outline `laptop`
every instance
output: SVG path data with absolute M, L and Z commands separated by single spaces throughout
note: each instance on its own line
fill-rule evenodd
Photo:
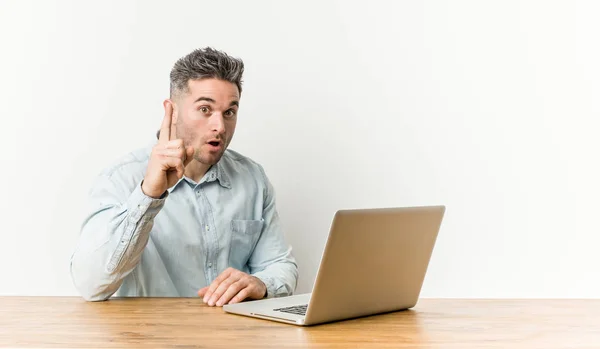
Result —
M 340 210 L 335 213 L 313 286 L 312 292 L 284 297 L 247 301 L 235 304 L 227 304 L 222 307 L 225 312 L 302 326 L 319 324 L 408 309 L 414 307 L 418 301 L 422 286 L 445 210 L 445 206 L 424 206 L 420 207 L 382 208 Z

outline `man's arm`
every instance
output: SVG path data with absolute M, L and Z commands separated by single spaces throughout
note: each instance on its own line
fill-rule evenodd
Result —
M 286 243 L 280 219 L 277 211 L 276 204 L 275 193 L 272 185 L 261 167 L 261 171 L 263 175 L 266 185 L 263 213 L 264 225 L 264 229 L 252 255 L 249 260 L 248 265 L 250 269 L 250 273 L 264 282 L 267 287 L 267 297 L 277 297 L 291 295 L 295 292 L 298 276 L 298 270 L 296 260 L 292 254 L 292 250 L 290 245 Z
M 154 218 L 163 206 L 165 198 L 154 199 L 145 195 L 141 189 L 141 183 L 133 190 L 129 196 L 123 194 L 123 189 L 108 176 L 101 175 L 90 193 L 91 209 L 82 226 L 78 244 L 71 258 L 70 270 L 73 283 L 83 298 L 89 301 L 100 301 L 108 299 L 118 290 L 124 279 L 138 264 L 149 237 Z
M 171 101 L 164 101 L 165 112 L 157 144 L 153 147 L 144 178 L 132 191 L 120 179 L 102 175 L 91 193 L 92 209 L 83 225 L 79 244 L 71 259 L 71 273 L 74 284 L 86 300 L 106 300 L 117 291 L 124 279 L 138 264 L 149 237 L 153 224 L 154 218 L 163 206 L 165 198 L 168 194 L 167 189 L 176 184 L 183 176 L 185 167 L 193 160 L 194 148 L 184 146 L 182 139 L 177 139 L 172 126 L 173 107 Z
M 291 252 L 291 248 L 285 241 L 279 217 L 276 209 L 274 189 L 265 174 L 263 168 L 259 166 L 266 185 L 263 195 L 263 208 L 262 217 L 264 221 L 263 230 L 248 263 L 250 275 L 232 268 L 228 268 L 217 277 L 211 284 L 199 290 L 198 295 L 210 306 L 237 303 L 247 299 L 259 299 L 267 297 L 278 297 L 294 294 L 298 277 L 297 263 Z

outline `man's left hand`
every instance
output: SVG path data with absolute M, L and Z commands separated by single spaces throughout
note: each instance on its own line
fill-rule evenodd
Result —
M 203 297 L 203 301 L 210 306 L 221 306 L 225 304 L 231 304 L 241 302 L 248 298 L 253 299 L 263 299 L 266 293 L 266 285 L 258 278 L 233 268 L 228 268 L 223 272 L 208 286 L 203 288 L 198 291 L 198 296 Z

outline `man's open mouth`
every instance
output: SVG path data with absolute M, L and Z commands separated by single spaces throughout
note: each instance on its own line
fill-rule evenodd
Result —
M 212 145 L 210 146 L 214 146 L 216 147 L 220 146 L 221 142 L 219 141 L 209 141 L 208 144 Z

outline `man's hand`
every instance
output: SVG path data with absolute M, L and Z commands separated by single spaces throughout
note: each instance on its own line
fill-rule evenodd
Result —
M 203 301 L 210 306 L 222 306 L 227 303 L 231 304 L 241 302 L 247 298 L 254 299 L 263 299 L 266 293 L 266 285 L 259 279 L 253 276 L 233 268 L 228 268 L 217 277 L 210 286 L 204 287 L 198 291 L 199 297 L 203 297 Z
M 154 198 L 158 198 L 162 196 L 166 190 L 176 184 L 178 180 L 183 177 L 185 167 L 193 158 L 194 149 L 191 147 L 185 148 L 182 139 L 176 139 L 174 130 L 172 130 L 172 117 L 173 111 L 172 102 L 168 101 L 165 104 L 165 114 L 161 128 L 159 138 L 157 143 L 153 148 L 143 182 L 142 186 L 142 190 L 146 195 Z

